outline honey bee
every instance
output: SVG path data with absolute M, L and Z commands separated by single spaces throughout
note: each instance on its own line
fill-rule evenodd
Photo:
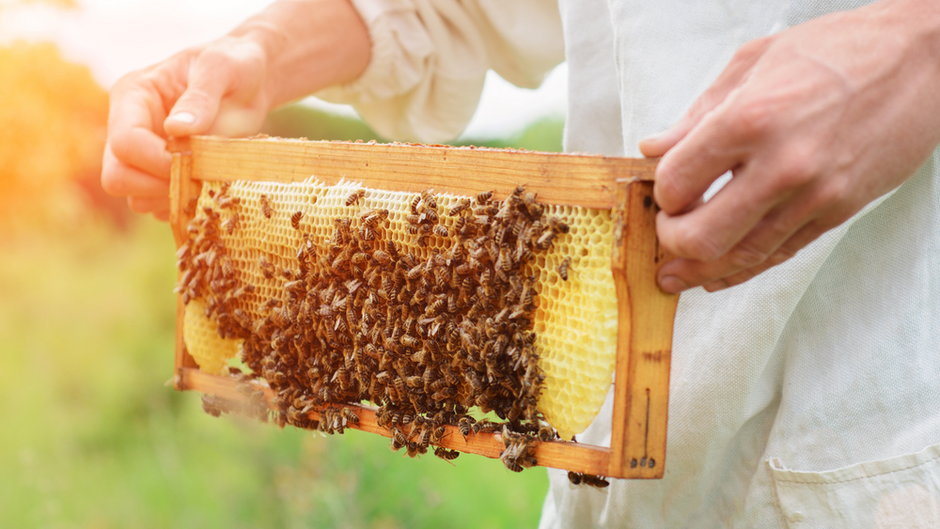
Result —
M 219 400 L 209 395 L 202 395 L 202 407 L 204 412 L 214 417 L 220 417 L 223 412 L 225 411 Z
M 584 484 L 594 487 L 599 488 L 605 488 L 609 485 L 609 481 L 603 477 L 589 474 L 581 474 L 581 479 Z
M 391 256 L 384 251 L 380 250 L 376 250 L 372 253 L 372 257 L 379 265 L 384 267 L 389 265 L 391 262 Z
M 490 202 L 493 194 L 492 191 L 480 192 L 476 197 L 477 204 L 484 205 Z
M 362 198 L 363 198 L 365 194 L 365 190 L 361 189 L 355 191 L 348 196 L 345 201 L 346 207 L 351 206 L 358 202 Z
M 496 431 L 500 429 L 501 424 L 486 420 L 482 420 L 475 423 L 472 428 L 475 433 L 491 433 Z
M 399 249 L 397 244 L 391 240 L 387 240 L 386 243 L 386 250 L 389 255 L 394 259 L 399 259 Z
M 435 444 L 440 443 L 443 439 L 446 433 L 446 427 L 438 425 L 431 431 L 429 439 L 431 444 Z
M 341 410 L 342 417 L 350 423 L 355 424 L 359 424 L 360 420 L 359 416 L 353 411 L 347 407 L 343 407 Z
M 536 242 L 536 246 L 542 249 L 547 249 L 551 244 L 555 236 L 555 232 L 550 229 L 545 229 L 542 233 L 538 238 Z
M 462 216 L 457 219 L 454 225 L 454 233 L 465 234 L 465 229 L 468 225 L 466 216 Z
M 457 458 L 460 454 L 460 452 L 455 450 L 451 450 L 441 447 L 437 447 L 434 451 L 434 455 L 438 457 L 447 461 L 451 461 Z
M 557 433 L 553 428 L 546 426 L 541 426 L 538 431 L 538 436 L 539 440 L 544 442 L 551 441 L 557 438 Z
M 220 209 L 230 209 L 236 206 L 240 203 L 240 199 L 236 197 L 227 196 L 227 195 L 225 196 L 219 196 L 216 201 L 217 204 Z
M 303 212 L 298 210 L 292 215 L 290 220 L 291 224 L 294 229 L 299 230 L 300 228 L 300 221 L 303 215 Z
M 406 274 L 406 277 L 409 281 L 417 279 L 421 274 L 425 268 L 425 263 L 419 263 L 413 267 L 408 270 Z
M 364 226 L 367 226 L 373 228 L 377 225 L 380 220 L 387 219 L 389 215 L 389 211 L 386 209 L 382 209 L 380 210 L 371 210 L 363 214 L 360 218 Z
M 225 231 L 225 232 L 230 234 L 233 233 L 237 226 L 238 222 L 238 216 L 233 216 L 228 218 L 223 222 L 222 227 Z
M 260 203 L 263 215 L 267 218 L 271 218 L 273 211 L 270 202 L 269 198 L 265 193 L 260 196 Z
M 392 433 L 392 439 L 391 448 L 393 451 L 397 451 L 403 447 L 407 446 L 408 442 L 408 438 L 397 428 L 393 427 L 391 431 Z
M 419 364 L 424 364 L 425 360 L 427 354 L 425 350 L 421 349 L 412 354 L 411 357 L 412 362 Z
M 439 237 L 445 238 L 449 236 L 450 234 L 446 226 L 440 224 L 436 224 L 433 229 L 433 233 Z
M 563 234 L 569 233 L 570 227 L 565 223 L 558 218 L 552 217 L 549 222 L 553 230 Z
M 352 264 L 356 266 L 361 267 L 366 264 L 369 260 L 369 256 L 365 253 L 361 252 L 357 252 L 352 256 L 351 260 Z
M 435 316 L 441 313 L 445 309 L 446 305 L 446 300 L 439 298 L 430 305 L 428 307 L 426 310 L 426 314 L 430 316 Z
M 421 200 L 425 203 L 426 207 L 432 209 L 437 210 L 437 205 L 436 200 L 434 196 L 434 189 L 425 189 L 421 194 Z
M 340 273 L 346 268 L 349 261 L 344 254 L 340 254 L 333 260 L 330 266 L 334 273 Z
M 469 416 L 464 416 L 459 419 L 458 424 L 458 429 L 461 433 L 465 439 L 474 431 L 473 428 L 475 421 L 476 420 Z
M 418 206 L 422 198 L 421 195 L 416 195 L 410 204 L 410 209 L 413 215 L 418 215 Z
M 448 213 L 451 216 L 455 216 L 466 210 L 470 207 L 471 203 L 470 199 L 462 199 L 453 207 L 452 207 Z
M 561 278 L 565 281 L 567 281 L 569 272 L 570 261 L 571 261 L 570 257 L 566 257 L 558 266 L 558 273 Z

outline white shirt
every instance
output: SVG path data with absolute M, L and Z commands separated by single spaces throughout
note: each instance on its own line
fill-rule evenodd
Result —
M 739 286 L 712 295 L 698 289 L 682 294 L 675 324 L 666 473 L 662 480 L 615 480 L 604 490 L 570 486 L 563 471 L 550 470 L 551 485 L 540 527 L 704 528 L 940 528 L 940 153 L 936 152 L 905 184 L 801 251 L 796 257 Z M 832 11 L 861 4 L 844 0 L 657 2 L 634 0 L 563 0 L 560 11 L 570 78 L 566 149 L 575 151 L 636 156 L 638 139 L 668 127 L 715 78 L 741 44 Z M 542 75 L 562 58 L 558 8 L 551 1 L 355 0 L 373 37 L 373 62 L 353 85 L 330 90 L 327 97 L 352 102 L 379 132 L 391 138 L 437 141 L 456 135 L 471 117 L 488 67 L 523 87 L 537 85 Z M 610 400 L 580 440 L 600 444 L 609 443 Z

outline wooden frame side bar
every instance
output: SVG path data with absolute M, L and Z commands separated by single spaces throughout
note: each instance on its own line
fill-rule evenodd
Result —
M 344 178 L 375 188 L 408 192 L 420 192 L 430 188 L 440 192 L 472 196 L 480 192 L 493 190 L 498 197 L 510 193 L 521 181 L 545 203 L 605 209 L 613 209 L 616 181 L 626 179 L 652 180 L 656 164 L 654 160 L 557 153 L 526 152 L 509 150 L 462 147 L 293 140 L 273 138 L 231 139 L 212 137 L 193 137 L 191 141 L 193 174 L 206 181 L 257 180 L 288 182 L 303 181 L 313 176 L 326 184 L 334 184 Z
M 200 188 L 200 183 L 192 178 L 192 154 L 190 150 L 188 141 L 171 141 L 169 148 L 171 152 L 172 160 L 170 179 L 170 216 L 169 220 L 177 248 L 181 246 L 188 240 L 187 227 L 195 212 L 195 202 L 199 196 Z M 188 368 L 197 368 L 197 364 L 187 350 L 184 343 L 183 322 L 185 307 L 181 296 L 177 296 L 176 319 L 176 331 L 175 364 L 176 372 L 174 380 L 175 389 L 181 389 L 182 370 Z
M 664 256 L 658 244 L 655 228 L 656 207 L 653 198 L 653 182 L 632 180 L 619 184 L 617 192 L 619 206 L 615 211 L 615 234 L 612 266 L 618 302 L 618 336 L 611 446 L 608 475 L 627 475 L 640 478 L 661 478 L 664 472 L 672 334 L 678 296 L 664 293 L 657 286 L 656 271 Z
M 600 475 L 607 475 L 609 450 L 605 447 L 561 441 L 534 441 L 536 458 L 540 466 L 565 469 L 585 473 Z M 195 368 L 182 368 L 180 372 L 179 389 L 192 390 L 211 395 L 236 403 L 245 402 L 248 397 L 244 386 L 249 383 L 238 381 L 229 377 L 206 374 Z M 499 458 L 504 448 L 504 444 L 499 433 L 473 433 L 465 439 L 455 426 L 447 425 L 445 435 L 439 446 L 492 458 Z M 348 427 L 389 437 L 393 434 L 389 430 L 378 425 L 374 408 L 364 406 L 338 403 L 336 407 L 345 406 L 351 408 L 359 417 L 359 424 L 349 424 Z M 271 396 L 270 389 L 253 383 L 251 389 L 264 392 L 266 401 L 270 403 Z M 315 420 L 319 418 L 319 412 L 310 412 L 310 418 Z

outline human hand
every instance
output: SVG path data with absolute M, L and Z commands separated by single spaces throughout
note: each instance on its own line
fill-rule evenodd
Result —
M 673 127 L 639 144 L 645 156 L 661 156 L 653 194 L 661 208 L 656 225 L 662 247 L 678 257 L 660 267 L 659 282 L 670 293 L 701 285 L 710 292 L 738 284 L 786 260 L 828 230 L 844 222 L 871 201 L 901 184 L 940 143 L 940 7 L 934 0 L 883 1 L 857 10 L 832 14 L 742 46 L 721 75 Z M 703 194 L 714 181 L 729 170 L 734 176 L 712 199 L 703 202 Z
M 249 135 L 258 131 L 269 109 L 269 99 L 265 90 L 265 56 L 260 47 L 249 40 L 233 37 L 225 37 L 208 45 L 184 51 L 148 68 L 128 74 L 117 82 L 111 90 L 107 143 L 104 154 L 101 180 L 103 188 L 112 195 L 127 197 L 130 208 L 139 213 L 153 213 L 158 219 L 166 220 L 168 216 L 168 189 L 171 158 L 166 151 L 166 137 L 209 133 L 228 136 Z
M 164 221 L 168 216 L 168 196 L 170 157 L 166 150 L 166 138 L 208 133 L 226 136 L 242 136 L 257 133 L 270 110 L 279 105 L 332 85 L 350 82 L 360 76 L 371 60 L 371 40 L 364 22 L 349 0 L 305 0 L 293 2 L 274 2 L 225 36 L 204 46 L 189 49 L 153 66 L 127 75 L 112 87 L 107 144 L 103 159 L 102 186 L 110 194 L 127 197 L 130 208 L 141 213 L 150 212 Z

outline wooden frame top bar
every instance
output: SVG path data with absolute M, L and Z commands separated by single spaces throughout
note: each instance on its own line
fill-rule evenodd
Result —
M 313 176 L 328 185 L 345 178 L 370 187 L 408 192 L 420 192 L 430 187 L 439 192 L 466 195 L 492 190 L 498 195 L 509 194 L 521 181 L 544 202 L 611 210 L 615 205 L 616 183 L 631 180 L 652 180 L 657 160 L 468 147 L 455 147 L 439 145 L 388 144 L 301 140 L 277 138 L 230 139 L 215 137 L 198 136 L 171 144 L 171 151 L 191 154 L 193 176 L 206 181 L 259 180 L 288 182 L 303 181 Z

